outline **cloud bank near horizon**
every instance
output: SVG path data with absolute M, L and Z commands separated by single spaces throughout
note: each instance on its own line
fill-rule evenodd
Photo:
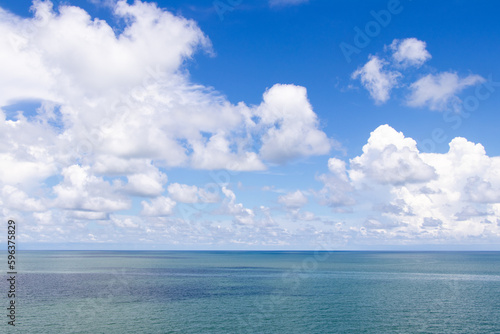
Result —
M 191 82 L 187 68 L 190 60 L 199 52 L 213 53 L 211 42 L 195 22 L 173 14 L 151 3 L 118 1 L 113 8 L 113 17 L 125 25 L 117 32 L 108 22 L 92 17 L 81 8 L 67 5 L 54 9 L 50 1 L 34 1 L 32 18 L 21 18 L 0 8 L 0 85 L 5 88 L 0 91 L 0 201 L 3 216 L 22 220 L 26 224 L 20 236 L 24 242 L 41 243 L 95 242 L 124 244 L 140 241 L 152 244 L 266 247 L 328 243 L 335 247 L 353 243 L 430 243 L 497 242 L 499 236 L 500 196 L 500 157 L 489 157 L 482 146 L 460 138 L 451 140 L 449 153 L 419 153 L 415 140 L 384 124 L 372 132 L 361 153 L 347 162 L 333 157 L 328 162 L 328 173 L 317 173 L 317 184 L 279 194 L 271 201 L 263 199 L 259 205 L 247 206 L 239 197 L 234 175 L 239 172 L 255 173 L 295 163 L 301 159 L 329 155 L 339 144 L 328 135 L 310 102 L 304 86 L 278 83 L 264 90 L 259 105 L 233 104 L 215 89 Z M 353 78 L 359 78 L 377 103 L 386 102 L 401 78 L 400 71 L 411 67 L 420 68 L 431 58 L 424 41 L 405 39 L 391 43 L 392 60 L 372 56 L 367 63 L 354 72 Z M 452 102 L 458 92 L 483 80 L 477 74 L 462 78 L 450 71 L 425 76 L 411 84 L 408 105 L 442 110 Z M 191 172 L 208 171 L 220 176 L 215 182 L 186 184 L 171 178 L 168 171 L 176 168 Z

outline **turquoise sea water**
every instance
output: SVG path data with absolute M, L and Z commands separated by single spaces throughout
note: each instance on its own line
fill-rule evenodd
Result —
M 18 254 L 16 329 L 7 326 L 7 317 L 3 314 L 0 332 L 37 333 L 332 333 L 500 333 L 500 252 L 270 252 L 98 251 L 25 251 Z M 6 280 L 2 279 L 0 286 L 5 313 L 8 301 Z

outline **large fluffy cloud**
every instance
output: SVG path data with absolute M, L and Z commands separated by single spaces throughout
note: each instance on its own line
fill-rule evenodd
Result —
M 263 158 L 271 162 L 280 163 L 288 161 L 298 157 L 309 155 L 319 155 L 328 153 L 331 147 L 331 143 L 324 132 L 318 129 L 319 122 L 307 98 L 306 88 L 293 85 L 281 85 L 277 84 L 267 91 L 264 95 L 264 100 L 257 110 L 257 114 L 260 118 L 259 126 L 263 128 L 265 132 L 262 138 L 262 145 L 260 152 Z
M 368 180 L 380 183 L 395 184 L 402 184 L 428 181 L 435 177 L 435 172 L 434 168 L 425 163 L 419 155 L 416 143 L 413 139 L 404 137 L 402 133 L 396 131 L 388 125 L 382 125 L 372 132 L 367 144 L 363 148 L 363 154 L 351 160 L 351 169 L 349 173 L 352 180 L 358 183 Z
M 105 21 L 91 18 L 83 9 L 73 6 L 61 6 L 56 14 L 50 1 L 34 1 L 33 6 L 35 17 L 31 19 L 22 19 L 1 10 L 2 24 L 0 28 L 3 32 L 0 39 L 3 51 L 0 56 L 3 64 L 10 64 L 0 68 L 0 85 L 10 88 L 2 91 L 0 98 L 1 105 L 17 99 L 30 98 L 53 99 L 70 104 L 75 95 L 93 96 L 102 94 L 102 90 L 114 90 L 126 87 L 131 88 L 143 80 L 147 69 L 153 65 L 158 71 L 171 73 L 177 70 L 186 57 L 190 57 L 199 47 L 209 48 L 209 41 L 194 22 L 175 16 L 168 12 L 160 10 L 153 4 L 138 2 L 130 6 L 124 1 L 119 1 L 114 8 L 115 18 L 124 20 L 129 23 L 119 37 Z
M 465 239 L 476 238 L 478 242 L 491 242 L 500 236 L 499 216 L 500 200 L 500 157 L 489 157 L 482 146 L 458 137 L 451 141 L 449 151 L 444 154 L 419 152 L 413 139 L 407 137 L 387 125 L 382 125 L 372 132 L 367 144 L 363 148 L 363 154 L 350 160 L 350 168 L 346 170 L 345 166 L 336 158 L 329 163 L 331 173 L 320 179 L 326 184 L 321 193 L 323 197 L 339 198 L 336 190 L 345 189 L 347 194 L 358 201 L 345 202 L 341 198 L 333 203 L 349 206 L 355 205 L 359 216 L 361 212 L 368 218 L 357 231 L 363 235 L 386 240 L 392 238 L 396 242 L 413 242 L 425 239 L 453 242 L 460 242 Z M 338 184 L 342 188 L 334 187 Z M 337 180 L 334 184 L 331 179 Z
M 174 167 L 244 171 L 266 169 L 266 163 L 285 163 L 297 158 L 329 153 L 331 142 L 320 128 L 319 121 L 308 100 L 306 89 L 298 86 L 277 84 L 265 91 L 261 105 L 232 104 L 212 88 L 192 84 L 183 66 L 199 49 L 211 54 L 211 42 L 194 22 L 159 8 L 154 3 L 117 1 L 113 8 L 113 19 L 121 22 L 121 29 L 116 30 L 105 21 L 92 17 L 80 7 L 65 5 L 54 9 L 51 1 L 37 1 L 33 3 L 33 18 L 22 18 L 0 8 L 0 104 L 0 186 L 4 204 L 13 209 L 19 208 L 19 201 L 26 200 L 25 210 L 63 210 L 76 219 L 107 219 L 111 213 L 132 208 L 134 197 L 148 197 L 142 203 L 144 216 L 166 216 L 171 214 L 176 200 L 186 203 L 216 202 L 219 198 L 200 189 L 174 183 L 168 185 L 165 168 Z M 23 110 L 26 101 L 35 101 L 41 105 L 35 110 Z M 166 186 L 174 200 L 165 196 Z
M 72 210 L 79 210 L 101 212 L 110 212 L 128 209 L 130 205 L 129 201 L 122 196 L 116 183 L 112 184 L 99 177 L 92 175 L 88 166 L 84 167 L 77 165 L 73 165 L 63 169 L 62 174 L 64 180 L 59 184 L 53 187 L 53 190 L 56 195 L 55 203 L 56 207 Z
M 1 52 L 0 83 L 4 88 L 0 94 L 0 106 L 31 99 L 55 102 L 57 112 L 51 115 L 51 121 L 60 124 L 59 136 L 52 139 L 72 162 L 84 153 L 89 164 L 99 164 L 101 170 L 110 170 L 109 164 L 121 159 L 122 165 L 133 159 L 154 159 L 162 166 L 189 166 L 202 169 L 260 170 L 267 168 L 261 159 L 273 162 L 285 162 L 298 157 L 327 153 L 330 148 L 329 140 L 321 130 L 316 116 L 308 102 L 305 88 L 289 85 L 277 85 L 267 91 L 261 106 L 249 107 L 243 103 L 233 105 L 215 91 L 206 87 L 191 84 L 187 75 L 179 70 L 181 65 L 199 49 L 211 52 L 210 41 L 193 21 L 176 16 L 149 3 L 135 2 L 132 6 L 121 0 L 114 7 L 115 18 L 125 22 L 124 30 L 117 34 L 107 22 L 93 18 L 82 9 L 72 6 L 62 6 L 55 12 L 50 2 L 35 1 L 33 7 L 35 18 L 23 19 L 2 10 L 0 14 L 3 18 L 0 28 L 4 33 L 0 35 Z M 37 130 L 46 130 L 40 137 L 48 137 L 51 128 Z M 255 140 L 262 146 L 260 151 L 255 149 Z M 285 103 L 290 97 L 299 104 Z M 61 152 L 51 152 L 53 156 L 62 156 Z M 281 114 L 268 117 L 279 109 Z M 257 139 L 264 133 L 262 143 Z

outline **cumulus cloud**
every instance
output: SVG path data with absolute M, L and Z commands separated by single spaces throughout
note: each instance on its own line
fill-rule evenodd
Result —
M 465 187 L 465 192 L 467 196 L 471 201 L 479 203 L 500 203 L 500 185 L 497 180 L 486 181 L 485 179 L 479 176 L 474 176 L 467 179 L 467 183 Z M 497 183 L 492 186 L 492 182 Z
M 64 153 L 59 155 L 55 154 L 58 149 L 56 142 L 57 138 L 57 133 L 55 129 L 51 128 L 45 123 L 38 119 L 31 123 L 22 113 L 19 113 L 16 120 L 7 119 L 5 112 L 0 108 L 0 182 L 4 184 L 14 185 L 26 188 L 32 187 L 57 172 L 57 158 L 64 159 Z M 40 113 L 43 114 L 45 109 L 40 107 Z
M 312 212 L 308 211 L 304 211 L 302 208 L 308 203 L 308 199 L 306 195 L 301 190 L 297 190 L 294 192 L 290 192 L 285 194 L 278 197 L 278 202 L 283 206 L 287 213 L 287 216 L 294 221 L 302 221 L 302 222 L 315 220 L 317 219 L 316 215 Z
M 396 131 L 388 125 L 382 125 L 372 132 L 367 144 L 363 148 L 363 154 L 355 158 L 350 161 L 351 169 L 349 173 L 350 177 L 356 184 L 365 181 L 371 181 L 386 184 L 402 184 L 428 181 L 435 177 L 435 172 L 434 168 L 424 162 L 420 156 L 417 148 L 416 143 L 413 139 L 404 137 L 403 133 Z
M 238 171 L 251 170 L 264 170 L 266 167 L 255 152 L 246 152 L 232 153 L 230 146 L 233 144 L 223 132 L 212 135 L 208 140 L 195 140 L 192 144 L 193 150 L 192 161 L 192 165 L 201 169 L 225 169 Z
M 148 201 L 141 201 L 142 208 L 141 214 L 145 216 L 168 216 L 172 214 L 173 210 L 177 203 L 170 198 L 161 196 Z
M 466 88 L 485 81 L 485 79 L 478 75 L 470 75 L 461 79 L 456 73 L 450 72 L 443 72 L 438 74 L 428 74 L 410 85 L 411 92 L 407 102 L 408 105 L 414 107 L 420 107 L 427 106 L 432 110 L 443 110 L 452 107 L 456 108 L 459 103 L 461 102 L 457 95 L 460 92 Z
M 144 171 L 143 173 L 135 173 L 127 176 L 127 185 L 125 186 L 125 190 L 137 196 L 159 196 L 163 191 L 163 186 L 167 181 L 167 176 L 156 168 L 152 168 L 148 171 Z
M 147 70 L 153 63 L 158 70 L 171 73 L 176 71 L 186 57 L 190 57 L 200 47 L 209 48 L 211 44 L 194 22 L 175 16 L 168 12 L 158 9 L 155 4 L 138 2 L 130 6 L 124 1 L 117 2 L 114 11 L 115 18 L 130 22 L 118 38 L 111 27 L 104 21 L 92 18 L 83 9 L 73 6 L 61 6 L 56 14 L 50 1 L 34 1 L 33 8 L 35 15 L 33 19 L 22 19 L 2 10 L 2 29 L 7 33 L 2 35 L 1 42 L 9 52 L 2 52 L 2 58 L 8 62 L 10 66 L 0 68 L 0 82 L 11 89 L 2 91 L 0 98 L 0 105 L 17 99 L 28 98 L 52 99 L 60 102 L 67 100 L 69 94 L 79 93 L 87 96 L 98 94 L 105 89 L 115 89 L 119 87 L 132 87 L 142 80 Z M 26 88 L 33 87 L 33 94 Z
M 443 223 L 440 219 L 436 219 L 431 217 L 424 217 L 423 220 L 422 227 L 426 228 L 441 227 Z
M 287 208 L 296 209 L 300 208 L 306 204 L 307 204 L 308 200 L 306 196 L 304 195 L 302 191 L 298 190 L 297 191 L 288 193 L 279 197 L 278 202 L 282 204 Z
M 464 207 L 462 211 L 456 213 L 455 216 L 459 221 L 464 221 L 475 217 L 486 216 L 491 216 L 494 214 L 491 212 L 483 212 L 478 210 L 480 209 L 470 205 Z
M 181 183 L 166 172 L 178 168 L 244 171 L 265 170 L 269 165 L 287 163 L 297 159 L 329 153 L 334 144 L 321 129 L 321 124 L 309 101 L 304 86 L 275 84 L 263 93 L 262 102 L 256 105 L 234 104 L 214 89 L 192 83 L 183 66 L 199 51 L 212 52 L 210 42 L 195 22 L 170 13 L 150 3 L 120 1 L 113 4 L 113 20 L 120 21 L 123 29 L 115 30 L 105 21 L 92 17 L 81 8 L 63 5 L 55 10 L 49 1 L 34 1 L 32 18 L 22 18 L 0 9 L 0 128 L 0 199 L 2 214 L 26 222 L 21 238 L 33 242 L 116 242 L 164 242 L 208 245 L 218 240 L 247 245 L 286 245 L 290 240 L 330 235 L 333 230 L 321 231 L 306 225 L 271 215 L 271 208 L 263 207 L 246 208 L 226 184 L 219 195 L 196 186 Z M 482 146 L 457 137 L 450 144 L 450 151 L 444 154 L 418 153 L 414 140 L 384 125 L 373 132 L 362 153 L 348 162 L 332 157 L 328 162 L 328 172 L 317 177 L 324 186 L 314 194 L 320 202 L 339 212 L 355 212 L 359 216 L 368 210 L 373 217 L 354 225 L 335 222 L 335 234 L 347 239 L 357 233 L 399 236 L 409 239 L 442 235 L 457 237 L 498 235 L 499 199 L 498 158 L 487 156 Z M 374 56 L 355 74 L 377 102 L 386 102 L 400 74 L 391 70 L 383 59 Z M 313 213 L 300 210 L 308 202 L 304 192 L 299 190 L 282 196 L 278 200 L 296 220 L 307 221 L 318 219 Z M 177 210 L 195 203 L 217 203 L 219 207 L 207 213 L 220 220 L 188 222 L 176 216 Z M 411 47 L 401 53 L 401 64 L 416 66 L 425 60 L 421 48 Z M 37 110 L 8 111 L 28 100 L 40 102 Z M 455 94 L 479 78 L 457 78 Z M 93 232 L 89 220 L 99 220 L 99 234 Z M 435 100 L 424 96 L 423 103 L 431 105 Z M 371 194 L 375 200 L 365 201 Z
M 328 153 L 332 147 L 331 142 L 327 137 L 325 133 L 319 129 L 319 122 L 307 98 L 307 92 L 305 88 L 301 86 L 276 84 L 263 95 L 263 102 L 257 109 L 257 114 L 261 121 L 259 125 L 265 132 L 262 138 L 262 145 L 260 151 L 261 156 L 268 161 L 276 163 L 281 163 L 289 161 L 296 158 L 311 155 L 320 155 Z
M 500 226 L 490 223 L 497 221 L 500 213 L 500 178 L 498 172 L 500 165 L 500 157 L 488 157 L 483 146 L 458 137 L 451 141 L 449 151 L 445 153 L 420 153 L 416 147 L 416 142 L 387 125 L 382 125 L 372 132 L 367 144 L 363 148 L 363 153 L 349 161 L 349 169 L 337 159 L 329 161 L 330 173 L 324 175 L 319 179 L 326 184 L 320 192 L 320 204 L 344 207 L 352 206 L 353 211 L 369 216 L 361 228 L 353 227 L 355 232 L 367 237 L 401 240 L 419 240 L 441 238 L 456 241 L 480 236 L 484 239 L 494 240 L 500 236 Z M 348 202 L 340 196 L 347 193 L 357 201 Z
M 111 212 L 129 209 L 131 204 L 118 190 L 120 186 L 116 183 L 111 183 L 104 180 L 103 178 L 92 175 L 88 166 L 73 165 L 63 169 L 61 174 L 64 178 L 62 182 L 52 188 L 56 196 L 54 203 L 56 207 L 64 209 L 103 212 Z
M 351 77 L 354 79 L 360 78 L 362 84 L 368 91 L 370 95 L 375 101 L 377 103 L 385 103 L 390 97 L 390 92 L 393 87 L 397 85 L 397 79 L 402 75 L 396 71 L 384 70 L 385 61 L 375 56 L 370 56 L 369 61 L 360 68 L 353 72 Z
M 26 99 L 52 101 L 58 106 L 58 113 L 52 116 L 52 121 L 61 124 L 59 129 L 33 124 L 32 120 L 20 117 L 15 122 L 3 120 L 3 127 L 30 130 L 47 141 L 38 149 L 40 155 L 49 148 L 55 148 L 46 154 L 48 160 L 53 156 L 60 161 L 32 162 L 13 159 L 12 152 L 3 153 L 5 179 L 12 179 L 9 170 L 15 169 L 26 170 L 27 176 L 37 174 L 41 179 L 55 173 L 54 163 L 66 164 L 73 163 L 83 154 L 94 171 L 104 173 L 126 173 L 136 168 L 139 161 L 147 165 L 154 159 L 158 166 L 189 166 L 199 169 L 259 170 L 267 168 L 261 160 L 283 163 L 295 158 L 326 153 L 330 150 L 330 141 L 318 127 L 318 121 L 307 100 L 305 89 L 293 85 L 287 88 L 299 91 L 298 101 L 305 110 L 280 102 L 279 95 L 286 95 L 286 86 L 277 85 L 264 94 L 264 101 L 261 106 L 249 107 L 243 103 L 233 105 L 212 89 L 190 83 L 188 77 L 179 70 L 180 66 L 199 49 L 211 52 L 210 41 L 193 21 L 176 16 L 149 3 L 135 2 L 132 6 L 121 0 L 114 7 L 115 18 L 126 22 L 125 29 L 117 35 L 107 22 L 93 18 L 80 8 L 72 6 L 61 6 L 57 13 L 50 2 L 36 1 L 33 6 L 35 18 L 23 19 L 2 10 L 1 41 L 4 46 L 0 55 L 7 66 L 0 66 L 0 80 L 7 89 L 0 91 L 0 105 L 6 105 Z M 253 122 L 272 108 L 282 109 L 283 115 L 272 121 Z M 135 191 L 134 181 L 137 176 L 130 176 L 130 191 Z M 37 139 L 29 137 L 31 149 L 38 143 Z M 294 148 L 289 145 L 278 146 L 290 141 L 298 146 Z M 305 136 L 306 140 L 299 143 L 296 136 Z
M 123 210 L 137 210 L 132 205 L 132 197 L 140 197 L 143 217 L 170 217 L 177 202 L 184 203 L 213 203 L 221 200 L 219 195 L 197 187 L 173 182 L 167 187 L 167 169 L 173 167 L 214 170 L 253 171 L 266 169 L 268 163 L 286 163 L 295 159 L 328 153 L 332 146 L 308 100 L 305 88 L 293 85 L 275 85 L 263 93 L 262 103 L 251 107 L 243 102 L 234 105 L 213 88 L 192 83 L 184 66 L 198 51 L 212 54 L 211 42 L 194 21 L 173 14 L 152 3 L 137 1 L 132 4 L 122 1 L 111 3 L 113 20 L 121 23 L 121 29 L 116 30 L 106 21 L 92 17 L 82 8 L 65 4 L 54 9 L 52 2 L 36 0 L 32 6 L 33 17 L 23 18 L 0 8 L 0 112 L 0 200 L 7 214 L 36 212 L 40 214 L 51 212 L 60 220 L 108 220 Z M 226 208 L 240 218 L 251 217 L 253 212 L 242 208 L 226 193 Z M 36 110 L 7 111 L 27 101 L 40 104 Z M 118 223 L 114 226 L 125 228 L 134 224 Z
M 3 201 L 0 202 L 2 207 L 12 209 L 10 210 L 30 211 L 34 212 L 39 211 L 44 211 L 46 208 L 44 204 L 40 200 L 33 198 L 28 197 L 26 193 L 20 190 L 15 187 L 9 185 L 5 185 L 1 191 Z
M 170 195 L 175 201 L 183 203 L 196 203 L 199 201 L 198 194 L 198 187 L 194 186 L 185 185 L 177 183 L 173 183 L 168 186 L 168 191 Z
M 112 216 L 111 219 L 112 223 L 118 227 L 123 228 L 137 228 L 140 226 L 139 225 L 136 221 L 135 222 L 133 217 L 118 217 Z
M 342 180 L 347 180 L 346 169 L 346 164 L 344 161 L 337 158 L 330 158 L 328 161 L 328 168 L 331 173 L 337 177 Z
M 176 201 L 182 203 L 214 203 L 219 201 L 219 196 L 217 192 L 212 192 L 205 189 L 201 189 L 194 185 L 190 186 L 185 184 L 173 183 L 168 186 L 168 191 L 171 197 Z
M 390 47 L 393 52 L 392 56 L 397 63 L 404 67 L 412 66 L 419 67 L 424 63 L 431 58 L 430 54 L 426 49 L 426 43 L 415 38 L 409 38 L 401 40 L 395 39 L 390 46 Z

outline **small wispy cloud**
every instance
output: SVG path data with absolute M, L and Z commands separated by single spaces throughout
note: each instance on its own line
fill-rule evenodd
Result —
M 392 55 L 370 55 L 368 61 L 351 74 L 351 79 L 359 79 L 362 85 L 378 105 L 390 100 L 392 88 L 402 88 L 409 89 L 409 93 L 405 98 L 405 105 L 412 107 L 427 107 L 431 110 L 437 110 L 458 109 L 462 102 L 458 94 L 466 88 L 484 82 L 484 78 L 478 75 L 473 74 L 463 77 L 452 71 L 442 72 L 435 74 L 420 74 L 418 80 L 411 82 L 411 71 L 409 77 L 405 77 L 410 67 L 419 68 L 433 56 L 428 52 L 426 42 L 414 38 L 394 39 L 392 43 L 384 47 L 384 51 L 389 51 Z
M 357 70 L 352 74 L 352 78 L 355 79 L 360 78 L 362 84 L 368 91 L 377 104 L 385 102 L 389 99 L 391 90 L 397 83 L 397 79 L 400 75 L 400 72 L 384 70 L 385 61 L 382 60 L 375 56 L 371 56 L 369 61 L 362 67 Z
M 390 47 L 393 52 L 393 59 L 397 62 L 403 67 L 407 67 L 411 66 L 420 67 L 424 63 L 431 58 L 430 54 L 426 49 L 426 43 L 422 41 L 415 38 L 406 38 L 408 39 L 401 40 L 395 39 L 392 43 Z
M 466 88 L 485 81 L 485 79 L 478 75 L 470 75 L 464 78 L 460 78 L 456 73 L 448 72 L 443 72 L 435 75 L 429 74 L 416 81 L 410 86 L 411 94 L 408 99 L 408 105 L 414 107 L 428 106 L 432 110 L 442 110 L 447 109 L 450 105 L 454 106 L 460 103 L 460 100 L 457 95 L 461 91 Z

